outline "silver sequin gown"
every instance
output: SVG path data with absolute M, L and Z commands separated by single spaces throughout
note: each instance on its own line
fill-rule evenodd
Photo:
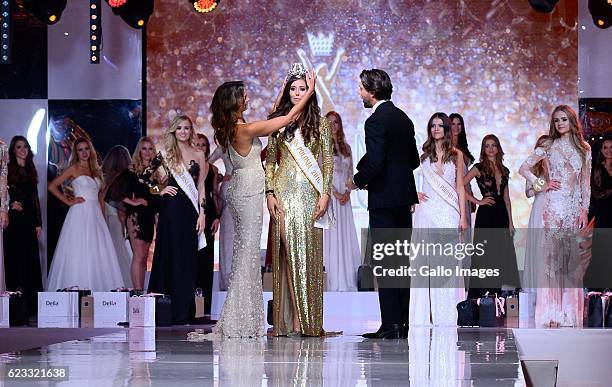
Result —
M 233 256 L 227 296 L 217 325 L 213 332 L 225 337 L 256 337 L 264 335 L 264 326 L 263 297 L 260 266 L 260 243 L 262 228 L 262 217 L 265 175 L 260 159 L 262 145 L 259 139 L 255 137 L 250 151 L 246 157 L 241 156 L 230 146 L 229 155 L 234 167 L 228 190 L 228 204 L 233 218 L 235 231 L 233 243 Z

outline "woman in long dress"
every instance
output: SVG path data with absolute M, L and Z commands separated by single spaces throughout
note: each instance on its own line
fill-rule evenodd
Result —
M 121 207 L 115 207 L 105 201 L 104 215 L 115 247 L 122 275 L 124 286 L 128 288 L 132 288 L 131 269 L 132 255 L 126 244 L 126 230 L 124 226 L 125 213 Z M 103 197 L 106 197 L 106 193 L 117 177 L 129 167 L 132 161 L 128 149 L 121 145 L 114 145 L 108 152 L 104 158 L 102 164 L 102 170 L 104 178 Z
M 97 160 L 97 154 L 91 142 L 85 138 L 79 138 L 74 143 L 68 168 L 49 184 L 49 191 L 61 201 L 70 207 L 61 231 L 50 270 L 47 290 L 52 291 L 73 286 L 94 291 L 106 291 L 123 286 L 123 281 L 114 245 L 102 212 L 103 201 L 101 197 L 102 172 Z M 74 198 L 69 198 L 59 190 L 60 185 L 68 179 L 72 179 Z
M 275 335 L 290 335 L 319 336 L 325 333 L 323 327 L 323 229 L 315 226 L 315 221 L 323 216 L 327 209 L 331 193 L 333 173 L 333 157 L 331 129 L 327 118 L 321 118 L 316 95 L 311 98 L 305 111 L 297 121 L 270 136 L 268 140 L 268 151 L 266 161 L 266 191 L 267 205 L 273 224 L 273 314 Z M 269 117 L 283 115 L 306 97 L 310 91 L 302 68 L 292 67 L 277 108 Z M 304 171 L 297 160 L 303 160 L 302 164 L 317 168 L 317 182 L 311 182 L 312 175 Z M 319 156 L 322 160 L 322 169 L 318 169 Z
M 108 207 L 115 208 L 124 213 L 125 218 L 124 222 L 132 251 L 132 257 L 130 269 L 131 282 L 135 290 L 143 290 L 146 268 L 146 262 L 154 235 L 154 231 L 160 198 L 158 190 L 162 179 L 158 170 L 162 161 L 161 155 L 156 155 L 156 149 L 152 139 L 145 136 L 139 140 L 132 158 L 132 163 L 115 179 L 108 189 L 105 198 Z
M 4 229 L 8 226 L 9 222 L 8 212 L 9 210 L 9 200 L 7 179 L 8 173 L 8 148 L 5 142 L 0 139 L 0 235 L 1 237 Z M 6 289 L 4 265 L 3 242 L 3 238 L 0 237 L 0 292 L 5 291 Z
M 9 193 L 11 203 L 9 212 L 10 222 L 8 226 L 4 231 L 4 255 L 6 274 L 6 283 L 9 290 L 22 289 L 29 303 L 30 314 L 35 315 L 37 311 L 37 292 L 42 291 L 42 283 L 41 264 L 38 243 L 38 239 L 42 233 L 42 224 L 37 185 L 38 178 L 30 146 L 26 138 L 22 136 L 14 136 L 9 147 L 8 179 Z
M 202 233 L 204 229 L 205 215 L 203 209 L 205 205 L 204 179 L 208 171 L 206 167 L 204 153 L 195 147 L 196 133 L 190 118 L 184 115 L 178 115 L 172 121 L 164 136 L 164 148 L 163 155 L 166 187 L 161 191 L 156 243 L 148 291 L 170 295 L 172 302 L 172 321 L 174 325 L 188 324 L 192 318 L 190 311 L 194 302 L 195 283 L 196 279 L 197 253 L 205 244 Z
M 465 167 L 463 172 L 465 176 L 468 172 L 470 165 L 474 163 L 475 159 L 469 150 L 466 133 L 465 123 L 463 117 L 458 113 L 452 113 L 448 116 L 451 121 L 451 139 L 452 145 L 463 153 Z M 476 206 L 468 200 L 466 203 L 466 219 L 468 227 L 472 227 L 472 212 L 476 212 Z M 467 184 L 465 188 L 467 194 L 473 195 L 471 185 Z
M 332 196 L 331 203 L 336 219 L 334 226 L 323 231 L 323 255 L 327 280 L 327 291 L 357 291 L 357 272 L 361 262 L 360 252 L 350 196 L 353 171 L 351 148 L 346 142 L 340 115 L 336 111 L 331 111 L 326 114 L 332 129 L 334 159 Z
M 471 194 L 465 193 L 470 202 L 478 205 L 475 222 L 474 239 L 474 245 L 483 244 L 482 254 L 472 254 L 472 269 L 498 269 L 500 273 L 499 277 L 492 280 L 485 278 L 472 278 L 470 283 L 469 298 L 475 299 L 481 297 L 488 291 L 492 294 L 500 294 L 502 287 L 514 289 L 520 287 L 520 283 L 513 240 L 514 228 L 508 183 L 510 178 L 510 170 L 503 165 L 504 152 L 497 136 L 490 134 L 484 137 L 481 144 L 480 161 L 473 166 L 464 178 L 464 184 L 468 185 L 475 177 L 483 200 L 475 199 Z
M 414 213 L 412 243 L 448 243 L 455 244 L 461 241 L 460 232 L 468 228 L 465 213 L 465 195 L 462 171 L 464 167 L 463 153 L 451 145 L 451 121 L 445 113 L 435 113 L 430 119 L 427 126 L 428 137 L 423 147 L 424 153 L 421 157 L 422 189 L 418 192 L 419 202 Z M 461 261 L 458 257 L 431 253 L 416 255 L 410 266 L 420 275 L 411 278 L 409 326 L 457 326 L 457 312 L 456 305 L 465 298 L 463 277 L 455 275 L 457 266 L 461 267 Z M 438 265 L 453 270 L 453 275 L 446 277 L 436 277 L 422 274 L 420 270 L 435 269 Z
M 591 150 L 589 145 L 583 140 L 581 127 L 574 110 L 564 104 L 554 108 L 551 117 L 548 142 L 534 151 L 521 166 L 520 172 L 532 185 L 536 191 L 545 191 L 545 200 L 543 217 L 544 227 L 544 256 L 538 272 L 538 284 L 536 310 L 536 327 L 582 326 L 583 302 L 582 281 L 585 269 L 580 257 L 577 232 L 587 226 L 590 195 Z M 542 159 L 547 159 L 549 168 L 549 181 L 537 177 L 531 170 Z
M 533 199 L 528 225 L 528 230 L 526 238 L 525 261 L 522 285 L 523 289 L 528 293 L 529 311 L 529 319 L 535 318 L 535 309 L 537 293 L 537 268 L 541 263 L 544 256 L 543 244 L 544 240 L 543 235 L 543 217 L 545 198 L 544 192 L 540 191 L 536 192 L 530 182 L 526 179 L 525 192 L 526 196 Z M 534 165 L 531 171 L 536 177 L 548 180 L 548 171 L 547 160 L 543 159 Z M 548 135 L 542 135 L 538 139 L 534 148 L 543 147 L 546 143 L 548 139 Z
M 233 170 L 233 166 L 229 156 L 229 152 L 221 146 L 217 146 L 215 150 L 208 159 L 211 165 L 217 160 L 221 158 L 224 164 L 225 170 L 222 182 L 219 188 L 219 206 L 220 216 L 219 239 L 219 290 L 226 291 L 229 284 L 229 276 L 231 272 L 232 257 L 233 251 L 233 243 L 234 227 L 231 213 L 228 206 L 229 197 L 228 194 L 228 189 L 230 185 L 231 177 Z
M 309 72 L 307 76 L 309 90 L 304 96 L 303 101 L 295 105 L 287 114 L 265 121 L 246 123 L 242 113 L 247 109 L 249 100 L 243 82 L 226 82 L 216 90 L 211 105 L 212 116 L 211 123 L 214 129 L 216 142 L 227 150 L 234 169 L 228 190 L 229 198 L 229 207 L 233 218 L 235 230 L 232 265 L 227 296 L 218 322 L 214 329 L 214 333 L 223 337 L 256 337 L 264 335 L 263 307 L 263 297 L 260 266 L 260 243 L 262 227 L 262 206 L 265 177 L 260 158 L 262 144 L 258 137 L 267 136 L 294 121 L 304 109 L 309 99 L 314 94 L 315 76 Z

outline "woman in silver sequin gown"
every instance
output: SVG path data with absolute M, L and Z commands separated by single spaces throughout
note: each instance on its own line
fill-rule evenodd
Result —
M 546 160 L 549 168 L 549 180 L 540 188 L 544 195 L 543 230 L 531 230 L 531 232 L 543 232 L 544 239 L 543 250 L 544 255 L 539 262 L 537 274 L 537 297 L 535 318 L 537 327 L 582 326 L 583 301 L 582 278 L 586 269 L 581 261 L 577 235 L 578 230 L 586 227 L 590 196 L 591 151 L 589 145 L 583 140 L 581 127 L 576 114 L 570 107 L 562 105 L 555 108 L 551 117 L 548 141 L 541 147 L 537 147 L 520 168 L 520 173 L 533 185 L 538 179 L 531 169 L 541 160 Z
M 233 219 L 235 230 L 233 245 L 233 256 L 227 296 L 218 322 L 213 331 L 214 336 L 229 337 L 258 337 L 264 335 L 263 296 L 260 269 L 260 244 L 262 224 L 262 209 L 265 177 L 260 158 L 262 144 L 258 137 L 266 136 L 287 125 L 296 118 L 304 108 L 312 92 L 300 103 L 286 115 L 265 121 L 246 123 L 242 114 L 248 107 L 248 99 L 243 82 L 226 82 L 216 90 L 211 105 L 212 116 L 211 123 L 214 129 L 217 143 L 227 149 L 234 169 L 228 190 L 228 203 Z M 189 334 L 190 341 L 205 338 L 198 333 Z M 309 76 L 309 86 L 314 90 L 315 76 Z

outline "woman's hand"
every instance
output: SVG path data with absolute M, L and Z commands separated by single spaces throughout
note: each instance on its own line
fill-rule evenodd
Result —
M 133 205 L 136 206 L 140 206 L 138 205 L 144 206 L 148 206 L 148 203 L 146 199 L 142 198 L 137 198 L 133 200 Z
M 277 220 L 279 219 L 279 215 L 281 211 L 278 201 L 274 195 L 270 194 L 266 196 L 267 207 L 271 218 Z
M 5 229 L 9 224 L 9 220 L 8 213 L 6 212 L 0 212 L 0 228 Z
M 347 204 L 350 199 L 350 191 L 346 191 L 341 197 L 339 200 L 340 204 L 343 205 Z
M 196 225 L 196 230 L 198 234 L 204 232 L 205 228 L 205 215 L 202 211 L 198 217 Z
M 509 227 L 509 231 L 511 236 L 514 236 L 515 232 L 516 231 L 514 226 L 512 222 L 510 222 Z
M 212 222 L 211 227 L 212 234 L 216 234 L 219 229 L 220 225 L 220 220 L 221 219 L 217 218 Z
M 313 68 L 309 70 L 306 70 L 305 74 L 306 76 L 306 80 L 307 86 L 309 91 L 312 91 L 313 94 L 315 90 L 316 80 L 316 73 Z
M 468 228 L 467 222 L 466 218 L 462 216 L 460 219 L 459 230 L 462 231 L 467 230 Z
M 167 186 L 160 192 L 160 196 L 167 195 L 171 196 L 172 197 L 176 195 L 178 191 L 178 190 L 176 187 L 172 186 Z
M 417 192 L 417 196 L 418 196 L 419 203 L 424 202 L 425 202 L 429 199 L 427 195 L 425 193 L 421 192 Z
M 42 234 L 42 227 L 38 226 L 35 228 L 37 239 L 39 239 Z
M 21 203 L 17 201 L 14 201 L 11 205 L 11 209 L 18 211 L 22 211 L 23 209 L 23 207 Z
M 483 199 L 478 201 L 478 205 L 483 206 L 492 206 L 494 203 L 495 205 L 495 200 L 491 197 L 483 197 Z
M 330 198 L 328 194 L 323 194 L 319 199 L 316 205 L 314 215 L 314 219 L 317 220 L 327 211 L 327 209 L 329 202 L 329 198 Z
M 68 199 L 67 205 L 72 206 L 77 204 L 84 203 L 86 200 L 82 197 L 75 197 L 71 199 Z
M 561 185 L 561 183 L 557 180 L 552 180 L 550 181 L 544 185 L 543 190 L 543 191 L 547 191 L 551 190 L 555 191 L 560 189 Z
M 585 209 L 581 209 L 578 224 L 580 229 L 584 229 L 588 224 L 588 213 Z

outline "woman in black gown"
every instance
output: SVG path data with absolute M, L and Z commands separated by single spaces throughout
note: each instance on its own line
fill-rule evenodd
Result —
M 591 187 L 593 203 L 595 208 L 595 220 L 592 247 L 592 257 L 584 279 L 584 286 L 595 291 L 601 291 L 612 288 L 612 175 L 612 138 L 606 138 L 602 144 L 599 157 L 593 168 Z
M 478 269 L 499 269 L 500 274 L 499 278 L 483 279 L 476 277 L 470 277 L 468 298 L 479 298 L 487 291 L 499 294 L 502 286 L 514 288 L 520 287 L 516 257 L 513 241 L 514 229 L 508 184 L 510 172 L 503 164 L 504 153 L 498 138 L 492 134 L 484 136 L 481 146 L 480 162 L 475 164 L 469 171 L 464 179 L 464 184 L 468 184 L 475 177 L 483 199 L 479 200 L 466 192 L 467 199 L 478 205 L 475 222 L 474 244 L 484 244 L 484 254 L 473 254 L 471 267 Z
M 149 291 L 170 295 L 172 302 L 172 317 L 174 325 L 187 324 L 190 320 L 190 308 L 193 306 L 196 274 L 196 260 L 198 249 L 203 247 L 203 240 L 199 243 L 199 234 L 204 231 L 205 217 L 203 209 L 206 205 L 204 190 L 204 182 L 208 169 L 199 167 L 206 165 L 203 152 L 195 148 L 196 135 L 190 118 L 180 114 L 172 122 L 164 137 L 164 150 L 163 154 L 167 185 L 161 192 L 156 244 L 149 287 Z
M 208 170 L 204 183 L 205 187 L 206 203 L 204 210 L 206 217 L 204 233 L 206 240 L 206 247 L 198 252 L 197 265 L 196 288 L 201 288 L 203 292 L 205 306 L 204 311 L 205 315 L 210 315 L 212 294 L 214 263 L 214 235 L 218 231 L 220 223 L 220 212 L 218 197 L 218 193 L 217 168 L 206 161 L 206 165 Z M 196 147 L 204 152 L 206 160 L 208 160 L 210 153 L 210 143 L 206 136 L 202 134 L 197 134 Z
M 4 231 L 4 253 L 7 289 L 14 290 L 21 288 L 28 300 L 30 314 L 35 315 L 37 311 L 37 292 L 42 291 L 42 280 L 38 241 L 42 231 L 42 225 L 37 186 L 38 180 L 30 146 L 26 138 L 22 136 L 14 136 L 9 147 L 8 180 L 10 203 L 9 217 L 10 221 L 8 226 Z
M 121 210 L 125 215 L 125 225 L 132 250 L 131 279 L 135 289 L 141 291 L 144 287 L 144 279 L 146 268 L 146 261 L 151 243 L 154 235 L 155 217 L 158 211 L 160 197 L 159 192 L 160 177 L 157 171 L 162 161 L 161 153 L 156 156 L 155 146 L 151 138 L 145 136 L 140 139 L 132 158 L 132 164 L 115 178 L 109 187 L 104 200 L 110 205 Z

